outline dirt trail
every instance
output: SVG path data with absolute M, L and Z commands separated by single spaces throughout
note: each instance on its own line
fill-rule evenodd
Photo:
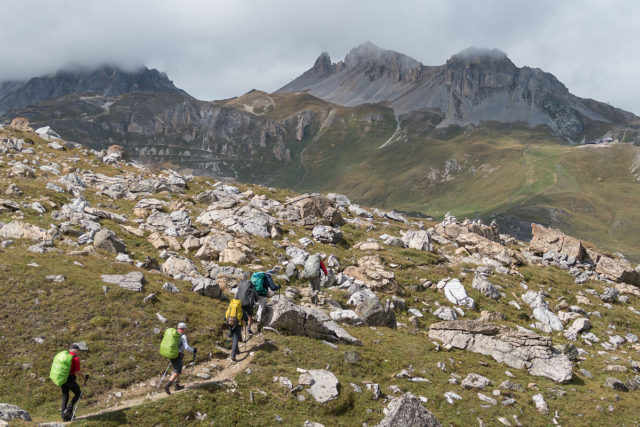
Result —
M 198 363 L 194 367 L 185 361 L 185 366 L 179 382 L 186 387 L 180 391 L 171 390 L 172 395 L 216 383 L 232 382 L 236 375 L 244 370 L 250 365 L 256 351 L 266 342 L 262 334 L 258 334 L 246 342 L 246 351 L 244 351 L 244 343 L 240 343 L 240 348 L 243 352 L 237 356 L 238 362 L 233 362 L 227 358 L 215 358 L 221 354 L 222 350 L 218 351 L 213 358 Z M 157 387 L 161 374 L 157 376 L 133 385 L 123 390 L 117 390 L 123 394 L 120 398 L 115 397 L 114 391 L 95 397 L 100 402 L 113 402 L 107 407 L 97 411 L 87 413 L 80 410 L 76 417 L 77 420 L 86 419 L 141 405 L 141 404 L 159 400 L 169 397 L 162 389 Z M 212 378 L 202 379 L 195 376 L 199 373 L 207 373 Z M 163 384 L 168 380 L 170 371 L 165 378 Z

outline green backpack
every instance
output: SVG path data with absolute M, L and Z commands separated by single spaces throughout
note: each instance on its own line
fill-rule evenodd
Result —
M 268 296 L 268 289 L 265 277 L 266 274 L 263 272 L 257 272 L 252 274 L 251 279 L 250 279 L 254 286 L 256 293 L 261 296 Z
M 179 354 L 178 350 L 178 346 L 181 335 L 175 328 L 166 328 L 163 339 L 161 343 L 159 353 L 164 357 L 169 359 L 173 359 L 177 358 Z
M 67 349 L 56 354 L 53 360 L 50 372 L 50 378 L 56 386 L 61 386 L 67 382 L 71 367 L 73 356 Z

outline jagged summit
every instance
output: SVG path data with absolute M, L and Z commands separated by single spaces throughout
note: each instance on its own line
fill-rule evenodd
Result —
M 557 134 L 574 141 L 597 137 L 596 132 L 602 133 L 603 128 L 624 127 L 639 120 L 631 113 L 610 107 L 605 104 L 576 97 L 551 74 L 536 68 L 518 67 L 501 50 L 471 47 L 453 55 L 445 64 L 438 66 L 426 66 L 414 59 L 400 53 L 383 49 L 370 42 L 365 42 L 350 51 L 341 62 L 331 64 L 329 55 L 323 52 L 312 68 L 277 92 L 293 92 L 304 91 L 328 101 L 347 106 L 353 106 L 368 103 L 381 103 L 391 106 L 398 115 L 427 109 L 440 111 L 443 117 L 438 126 L 477 124 L 484 121 L 525 123 L 530 126 L 547 125 Z
M 17 110 L 47 100 L 71 94 L 88 93 L 103 96 L 116 96 L 133 92 L 154 92 L 187 94 L 176 87 L 166 74 L 154 69 L 150 69 L 144 66 L 129 71 L 112 64 L 104 64 L 94 68 L 73 66 L 50 74 L 32 78 L 25 82 L 16 82 L 0 86 L 5 89 L 0 91 L 0 115 L 10 110 Z

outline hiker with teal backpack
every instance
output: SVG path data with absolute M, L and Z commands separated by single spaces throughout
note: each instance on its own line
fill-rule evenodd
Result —
M 277 267 L 266 272 L 259 272 L 253 273 L 250 279 L 254 286 L 254 289 L 257 295 L 257 301 L 258 307 L 256 319 L 258 325 L 258 329 L 261 329 L 262 323 L 262 315 L 267 302 L 269 290 L 276 291 L 280 290 L 280 286 L 276 286 L 271 276 L 277 271 Z
M 176 328 L 168 328 L 165 332 L 160 348 L 160 354 L 166 358 L 168 358 L 173 369 L 172 375 L 170 377 L 168 383 L 164 386 L 164 390 L 167 394 L 171 394 L 170 388 L 175 383 L 175 390 L 181 390 L 185 387 L 179 384 L 179 377 L 183 369 L 184 350 L 194 353 L 194 360 L 197 353 L 197 348 L 193 348 L 188 345 L 187 338 L 185 334 L 187 327 L 186 323 L 179 323 Z
M 79 351 L 79 346 L 73 343 L 68 350 L 60 352 L 54 357 L 50 372 L 50 377 L 54 384 L 61 387 L 62 395 L 62 410 L 61 408 L 62 419 L 64 422 L 71 421 L 74 411 L 74 407 L 82 395 L 80 387 L 76 381 L 77 376 L 81 375 L 80 361 L 77 355 Z M 75 394 L 69 405 L 67 405 L 70 391 Z M 85 383 L 88 376 L 88 374 L 85 378 Z

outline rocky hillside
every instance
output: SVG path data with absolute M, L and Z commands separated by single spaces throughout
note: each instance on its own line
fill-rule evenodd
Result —
M 397 212 L 359 206 L 341 194 L 304 194 L 253 185 L 227 183 L 148 167 L 126 160 L 126 152 L 116 145 L 100 152 L 59 138 L 49 127 L 32 131 L 25 120 L 0 128 L 0 239 L 1 333 L 8 349 L 0 358 L 0 402 L 15 406 L 0 405 L 0 416 L 45 421 L 58 420 L 59 391 L 46 379 L 52 356 L 71 342 L 81 343 L 84 370 L 92 375 L 79 409 L 80 423 L 95 425 L 215 424 L 288 425 L 395 425 L 410 423 L 418 425 L 590 425 L 614 421 L 618 425 L 633 425 L 640 415 L 635 401 L 640 388 L 638 333 L 640 329 L 640 270 L 619 254 L 602 252 L 554 229 L 532 225 L 533 240 L 527 244 L 477 221 L 460 221 L 449 214 L 442 222 L 410 219 Z M 264 331 L 248 340 L 238 369 L 225 360 L 226 334 L 220 320 L 236 284 L 252 272 L 277 267 L 276 282 L 283 290 L 268 301 Z M 162 330 L 180 320 L 189 323 L 189 342 L 199 348 L 199 359 L 184 374 L 186 389 L 175 396 L 161 396 L 155 388 L 167 363 L 157 353 Z M 321 253 L 328 268 L 316 306 L 311 303 L 306 280 L 299 277 L 304 262 L 311 253 Z
M 343 105 L 352 106 L 367 103 L 386 103 L 399 115 L 417 111 L 435 111 L 443 116 L 437 126 L 477 124 L 484 121 L 521 122 L 531 126 L 546 125 L 558 134 L 576 142 L 600 137 L 608 131 L 622 135 L 623 129 L 632 128 L 637 130 L 640 119 L 633 114 L 593 100 L 576 97 L 552 75 L 536 68 L 516 67 L 504 53 L 495 49 L 491 50 L 470 48 L 452 56 L 443 66 L 426 66 L 403 54 L 382 49 L 370 43 L 365 43 L 349 51 L 342 62 L 332 63 L 328 53 L 322 53 L 312 68 L 277 92 L 292 92 L 305 91 L 320 98 Z

